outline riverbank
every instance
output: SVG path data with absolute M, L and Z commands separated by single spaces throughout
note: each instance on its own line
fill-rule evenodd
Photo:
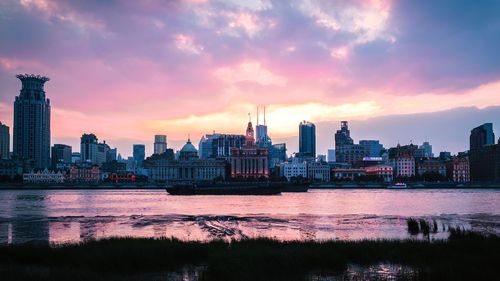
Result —
M 394 265 L 394 280 L 498 280 L 498 269 L 500 258 L 500 238 L 496 236 L 484 236 L 468 232 L 453 232 L 448 240 L 428 241 L 402 240 L 329 241 L 321 242 L 298 241 L 288 242 L 265 239 L 257 239 L 233 241 L 189 242 L 172 239 L 149 239 L 115 238 L 78 244 L 58 245 L 16 245 L 0 247 L 0 274 L 3 280 L 66 280 L 70 279 L 87 280 L 174 280 L 178 277 L 183 280 L 320 280 L 325 277 L 338 277 L 342 280 L 351 280 L 346 273 L 350 268 L 366 268 L 372 265 Z
M 111 183 L 89 184 L 41 184 L 19 183 L 0 183 L 0 190 L 123 190 L 146 189 L 154 190 L 157 189 L 164 189 L 168 186 L 166 184 L 146 183 L 119 183 L 115 184 Z M 412 183 L 407 183 L 408 189 L 500 189 L 500 182 L 475 182 L 465 183 L 443 182 L 436 183 L 426 182 L 416 182 Z M 309 189 L 386 189 L 390 184 L 386 183 L 354 182 L 334 182 L 330 183 L 314 183 L 310 185 Z

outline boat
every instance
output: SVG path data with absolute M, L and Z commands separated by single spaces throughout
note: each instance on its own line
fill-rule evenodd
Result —
M 283 192 L 307 192 L 309 188 L 310 184 L 308 183 L 297 183 L 285 182 L 281 182 L 277 184 L 280 184 L 281 190 Z
M 282 190 L 279 185 L 271 184 L 266 182 L 262 183 L 258 182 L 254 183 L 227 182 L 229 183 L 194 183 L 174 184 L 166 188 L 167 192 L 172 195 L 280 195 Z
M 392 189 L 407 189 L 408 187 L 406 183 L 403 183 L 400 182 L 396 183 L 392 185 L 387 186 L 387 188 Z

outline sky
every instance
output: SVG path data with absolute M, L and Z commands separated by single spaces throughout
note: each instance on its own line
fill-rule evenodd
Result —
M 124 155 L 131 155 L 132 143 L 145 143 L 151 153 L 154 134 L 166 134 L 171 147 L 179 148 L 189 135 L 196 145 L 202 135 L 214 132 L 243 134 L 251 111 L 254 124 L 257 105 L 266 106 L 266 117 L 272 140 L 289 140 L 289 154 L 297 150 L 296 138 L 300 121 L 307 120 L 318 124 L 318 152 L 324 154 L 333 144 L 333 135 L 341 120 L 348 120 L 357 136 L 384 140 L 384 146 L 428 140 L 436 147 L 455 152 L 467 149 L 470 127 L 493 121 L 498 138 L 500 131 L 500 61 L 500 1 L 469 1 L 451 0 L 429 1 L 393 1 L 371 0 L 356 1 L 308 0 L 301 1 L 257 0 L 101 1 L 2 0 L 0 4 L 0 121 L 12 127 L 13 102 L 20 89 L 20 81 L 14 77 L 19 73 L 33 73 L 51 77 L 45 89 L 52 106 L 52 143 L 67 143 L 79 150 L 79 137 L 84 133 L 94 133 Z M 394 128 L 383 121 L 414 120 L 413 126 Z M 437 122 L 428 116 L 457 116 L 447 122 Z M 431 135 L 415 135 L 415 131 Z

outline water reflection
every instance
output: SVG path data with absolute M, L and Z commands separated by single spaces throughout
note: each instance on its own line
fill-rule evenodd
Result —
M 445 238 L 447 234 L 443 226 L 460 226 L 487 233 L 500 233 L 500 211 L 497 205 L 500 193 L 495 190 L 470 192 L 466 191 L 425 191 L 396 193 L 388 191 L 325 191 L 321 190 L 303 194 L 287 194 L 282 196 L 262 197 L 257 196 L 245 197 L 224 196 L 174 197 L 159 191 L 0 191 L 0 243 L 18 243 L 38 241 L 54 243 L 67 243 L 118 236 L 149 237 L 174 237 L 187 240 L 232 239 L 267 237 L 283 240 L 369 239 L 388 238 L 409 238 L 406 228 L 406 217 L 414 216 L 437 220 L 440 232 L 431 235 L 431 239 Z

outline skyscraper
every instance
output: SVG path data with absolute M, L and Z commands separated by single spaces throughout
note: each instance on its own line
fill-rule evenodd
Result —
M 3 125 L 0 121 L 0 159 L 6 159 L 10 158 L 10 138 L 9 127 L 4 124 Z
M 55 169 L 57 168 L 57 164 L 70 164 L 72 161 L 72 147 L 68 145 L 62 144 L 54 144 L 51 149 L 51 166 L 54 170 Z
M 22 159 L 30 159 L 34 161 L 34 167 L 39 169 L 48 168 L 50 159 L 50 100 L 46 98 L 44 88 L 44 83 L 50 80 L 49 78 L 42 76 L 30 74 L 20 74 L 15 77 L 21 80 L 22 86 L 19 96 L 16 96 L 14 104 L 14 119 L 13 142 L 13 154 Z
M 348 144 L 353 144 L 353 140 L 350 136 L 350 131 L 348 128 L 348 121 L 341 121 L 341 126 L 340 130 L 337 130 L 335 134 L 335 142 L 336 150 L 338 146 Z
M 83 134 L 81 137 L 81 143 L 80 147 L 81 159 L 82 162 L 92 162 L 93 156 L 97 151 L 97 145 L 98 141 L 97 137 L 93 134 Z
M 136 162 L 138 167 L 142 167 L 143 162 L 145 158 L 145 145 L 143 144 L 134 144 L 133 147 L 133 157 Z
M 167 148 L 167 136 L 165 135 L 155 135 L 154 140 L 154 154 L 161 154 L 165 152 Z
M 471 130 L 470 139 L 470 148 L 471 150 L 475 149 L 479 149 L 486 145 L 491 145 L 495 144 L 495 140 L 492 123 L 486 123 L 482 125 L 475 128 Z
M 98 138 L 93 134 L 83 134 L 81 138 L 81 144 L 80 148 L 81 156 L 81 162 L 88 162 L 94 164 L 101 165 L 102 163 L 116 159 L 116 151 L 112 151 L 109 145 L 105 141 L 102 143 L 98 143 Z
M 316 136 L 315 125 L 312 123 L 305 120 L 299 124 L 299 153 L 301 157 L 316 157 Z

